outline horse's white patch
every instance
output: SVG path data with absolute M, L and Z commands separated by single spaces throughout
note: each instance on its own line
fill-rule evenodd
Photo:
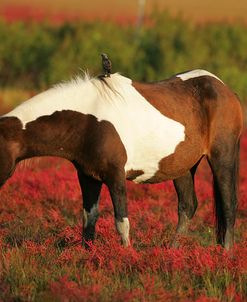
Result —
M 189 71 L 184 73 L 178 74 L 175 76 L 181 78 L 181 80 L 185 81 L 189 79 L 198 77 L 203 76 L 208 76 L 216 78 L 218 80 L 224 84 L 222 80 L 220 79 L 215 75 L 205 70 L 200 69 L 196 69 L 196 70 Z
M 115 219 L 115 222 L 117 230 L 120 235 L 124 246 L 128 246 L 130 245 L 129 234 L 130 225 L 129 224 L 129 219 L 126 217 L 124 217 L 122 222 Z
M 141 170 L 145 173 L 137 177 L 134 181 L 139 183 L 148 180 L 156 173 L 159 168 L 159 163 L 161 159 L 175 152 L 177 145 L 185 139 L 184 126 L 181 124 L 163 115 L 144 98 L 132 85 L 132 81 L 118 74 L 113 74 L 110 78 L 105 78 L 112 90 L 103 83 L 97 79 L 82 78 L 78 78 L 70 82 L 58 85 L 26 101 L 4 116 L 16 116 L 22 121 L 24 130 L 28 122 L 36 120 L 39 116 L 50 115 L 56 111 L 67 110 L 71 110 L 87 114 L 95 115 L 99 121 L 104 120 L 111 122 L 117 131 L 125 147 L 127 155 L 127 161 L 125 167 L 125 171 L 134 170 Z

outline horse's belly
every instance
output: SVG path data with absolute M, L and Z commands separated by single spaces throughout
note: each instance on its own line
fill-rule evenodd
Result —
M 159 182 L 163 180 L 159 179 L 156 180 L 155 176 L 160 169 L 160 162 L 165 158 L 169 157 L 176 152 L 176 149 L 179 144 L 184 141 L 184 132 L 179 129 L 173 129 L 173 131 L 169 131 L 165 130 L 158 133 L 148 133 L 150 134 L 134 140 L 132 148 L 126 148 L 127 152 L 127 161 L 125 167 L 126 174 L 126 178 L 132 180 L 137 183 L 152 182 Z
M 157 165 L 154 165 L 152 170 L 146 171 L 140 169 L 138 170 L 131 169 L 126 171 L 126 178 L 127 180 L 131 180 L 136 183 L 138 184 L 143 183 L 159 183 L 168 180 L 174 179 L 179 177 L 185 174 L 185 172 L 189 170 L 190 167 L 183 166 L 178 168 L 179 169 L 171 169 L 169 168 L 165 170 L 160 169 L 159 166 L 157 169 Z
M 188 140 L 179 140 L 179 136 L 177 136 L 177 146 L 173 140 L 174 148 L 173 153 L 170 148 L 164 148 L 169 141 L 163 142 L 154 148 L 155 144 L 151 146 L 146 144 L 139 145 L 137 149 L 140 152 L 135 152 L 132 157 L 129 157 L 125 166 L 126 178 L 135 182 L 136 183 L 158 183 L 166 180 L 178 178 L 182 176 L 196 164 L 205 153 L 204 148 L 203 140 L 196 140 L 192 137 Z

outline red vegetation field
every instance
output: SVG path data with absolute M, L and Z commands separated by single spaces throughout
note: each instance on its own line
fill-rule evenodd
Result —
M 27 0 L 1 0 L 0 5 L 0 17 L 12 22 L 20 20 L 29 21 L 35 21 L 39 22 L 44 20 L 59 24 L 65 21 L 94 20 L 113 21 L 122 24 L 135 24 L 137 20 L 138 10 L 138 5 L 140 1 L 127 0 L 123 1 L 109 0 L 105 1 L 97 0 L 88 1 L 84 0 L 52 0 L 33 1 Z M 157 0 L 149 1 L 145 4 L 145 17 L 150 16 L 154 10 L 163 10 L 165 9 L 173 15 L 181 17 L 196 23 L 219 22 L 237 22 L 241 21 L 246 23 L 246 13 L 247 5 L 246 1 L 222 0 L 209 0 L 205 1 L 189 0 L 184 1 L 178 0 Z
M 126 249 L 120 246 L 118 236 L 115 231 L 112 207 L 107 189 L 103 189 L 100 205 L 101 213 L 97 226 L 97 238 L 89 251 L 81 247 L 82 209 L 81 195 L 75 171 L 70 163 L 59 159 L 44 159 L 25 165 L 20 165 L 14 175 L 2 188 L 0 195 L 0 301 L 184 301 L 247 301 L 247 182 L 247 132 L 244 133 L 242 141 L 240 189 L 240 199 L 236 227 L 236 243 L 232 254 L 215 245 L 214 232 L 214 222 L 211 181 L 210 173 L 205 162 L 201 164 L 197 176 L 196 186 L 199 199 L 199 207 L 190 229 L 190 237 L 181 239 L 181 247 L 177 249 L 168 247 L 174 235 L 177 218 L 177 204 L 173 187 L 171 182 L 157 185 L 136 185 L 128 182 L 129 215 L 131 226 L 132 247 Z

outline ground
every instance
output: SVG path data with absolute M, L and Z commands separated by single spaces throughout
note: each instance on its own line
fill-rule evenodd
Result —
M 104 186 L 100 202 L 100 216 L 97 226 L 97 239 L 88 251 L 81 247 L 82 210 L 81 195 L 75 171 L 71 164 L 63 160 L 51 158 L 39 159 L 19 165 L 14 175 L 1 189 L 0 200 L 0 301 L 146 301 L 246 301 L 247 297 L 247 180 L 246 174 L 247 162 L 247 131 L 242 137 L 241 154 L 240 198 L 236 226 L 236 244 L 230 253 L 215 245 L 214 226 L 214 208 L 212 197 L 211 177 L 206 162 L 201 163 L 196 179 L 196 189 L 199 200 L 199 207 L 190 228 L 190 236 L 181 239 L 181 247 L 177 249 L 168 246 L 174 235 L 177 218 L 177 202 L 172 182 L 155 185 L 138 185 L 128 182 L 129 217 L 130 218 L 132 247 L 122 248 L 114 227 L 113 210 L 107 189 Z

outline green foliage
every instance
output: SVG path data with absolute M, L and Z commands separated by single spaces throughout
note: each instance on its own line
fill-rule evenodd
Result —
M 156 12 L 153 18 L 153 24 L 142 28 L 137 34 L 135 27 L 119 27 L 114 24 L 98 22 L 88 23 L 67 23 L 59 27 L 46 24 L 15 23 L 11 24 L 0 22 L 0 87 L 44 88 L 59 81 L 65 80 L 78 73 L 80 69 L 87 70 L 92 74 L 97 74 L 101 72 L 101 62 L 100 53 L 105 52 L 109 55 L 113 63 L 113 70 L 138 80 L 152 81 L 168 77 L 176 73 L 195 68 L 204 68 L 217 75 L 238 93 L 243 101 L 247 95 L 247 54 L 246 50 L 247 42 L 247 29 L 244 25 L 214 24 L 199 26 L 193 25 L 171 17 L 165 13 Z

